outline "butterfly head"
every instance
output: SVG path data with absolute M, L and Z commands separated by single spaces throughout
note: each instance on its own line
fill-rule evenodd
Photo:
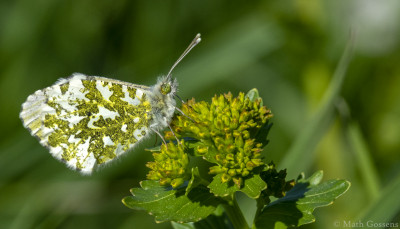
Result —
M 175 95 L 177 90 L 177 80 L 175 79 L 166 78 L 161 84 L 160 86 L 160 90 L 161 94 L 166 95 L 170 94 Z
M 160 89 L 161 93 L 165 95 L 169 94 L 170 93 L 172 88 L 171 89 L 171 84 L 169 83 L 162 83 Z
M 157 92 L 164 96 L 171 96 L 171 97 L 175 96 L 177 92 L 178 84 L 177 80 L 167 76 L 163 76 L 159 78 L 157 84 L 156 83 L 156 88 Z

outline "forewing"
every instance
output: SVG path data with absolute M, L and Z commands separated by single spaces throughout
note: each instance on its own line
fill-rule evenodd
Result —
M 149 87 L 135 85 L 120 81 L 100 77 L 88 76 L 81 74 L 75 74 L 67 79 L 61 79 L 55 84 L 42 90 L 37 91 L 28 97 L 26 102 L 22 106 L 20 116 L 25 127 L 30 130 L 31 134 L 39 139 L 40 143 L 48 148 L 54 157 L 64 162 L 71 168 L 79 171 L 84 174 L 90 174 L 96 166 L 110 161 L 131 148 L 149 132 L 151 106 L 146 96 Z

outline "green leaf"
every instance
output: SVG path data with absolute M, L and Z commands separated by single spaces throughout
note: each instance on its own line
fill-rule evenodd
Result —
M 129 208 L 136 210 L 146 210 L 149 214 L 154 215 L 157 222 L 171 221 L 184 222 L 195 222 L 205 218 L 212 213 L 221 202 L 220 200 L 210 193 L 206 186 L 199 185 L 191 189 L 189 194 L 185 196 L 186 187 L 182 187 L 175 190 L 173 189 L 160 186 L 157 181 L 146 180 L 141 182 L 141 188 L 135 188 L 131 189 L 132 196 L 125 197 L 122 201 Z
M 191 175 L 192 173 L 191 179 L 190 179 L 186 188 L 185 196 L 186 195 L 188 195 L 192 189 L 193 189 L 200 185 L 207 186 L 209 182 L 203 179 L 200 175 L 198 167 L 194 167 L 196 168 L 192 168 Z
M 198 222 L 185 223 L 181 223 L 171 222 L 172 225 L 174 229 L 204 229 L 215 228 L 234 229 L 233 225 L 232 224 L 226 214 L 223 208 L 221 206 L 216 209 L 213 214 L 209 215 L 206 219 L 198 221 Z
M 255 88 L 252 89 L 244 96 L 247 97 L 253 102 L 257 100 L 256 99 L 260 98 L 258 90 Z M 263 103 L 261 99 L 261 104 L 260 104 L 262 107 Z
M 312 186 L 318 185 L 322 180 L 323 176 L 323 170 L 322 172 L 321 170 L 316 172 L 307 179 L 305 177 L 304 173 L 301 173 L 298 178 L 297 181 L 297 183 L 305 183 L 307 182 Z
M 264 208 L 254 221 L 257 228 L 274 228 L 277 222 L 283 229 L 282 225 L 289 227 L 295 227 L 314 222 L 315 218 L 312 214 L 315 208 L 331 205 L 334 200 L 340 196 L 348 190 L 350 186 L 349 182 L 345 180 L 330 180 L 319 184 L 322 178 L 322 170 L 313 174 L 309 179 L 300 179 L 293 189 L 286 193 L 286 196 L 273 202 Z
M 245 178 L 243 184 L 241 188 L 239 188 L 231 182 L 222 183 L 221 178 L 222 174 L 217 174 L 219 175 L 214 176 L 213 180 L 208 187 L 209 187 L 211 192 L 217 196 L 219 196 L 223 197 L 228 196 L 233 197 L 233 196 L 236 191 L 240 191 L 244 193 L 249 197 L 254 199 L 259 197 L 261 192 L 262 191 L 267 188 L 267 184 L 263 181 L 259 175 L 254 175 L 250 177 Z

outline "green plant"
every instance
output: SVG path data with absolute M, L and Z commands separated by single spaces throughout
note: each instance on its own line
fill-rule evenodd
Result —
M 271 126 L 270 119 L 272 115 L 271 111 L 264 106 L 257 90 L 253 89 L 246 94 L 240 93 L 238 97 L 233 97 L 231 93 L 213 97 L 211 103 L 203 102 L 197 102 L 193 99 L 184 104 L 182 110 L 185 115 L 176 115 L 171 123 L 172 131 L 165 132 L 165 138 L 170 140 L 183 139 L 176 143 L 170 142 L 166 145 L 150 149 L 153 153 L 154 161 L 147 164 L 150 169 L 146 180 L 141 182 L 141 188 L 135 188 L 131 189 L 132 196 L 125 197 L 122 203 L 133 209 L 143 209 L 155 216 L 156 222 L 172 221 L 175 228 L 206 228 L 211 225 L 220 228 L 249 228 L 236 200 L 236 192 L 242 192 L 252 199 L 256 200 L 257 208 L 253 219 L 252 228 L 278 228 L 295 227 L 316 221 L 312 213 L 315 208 L 329 205 L 338 197 L 348 190 L 350 183 L 344 180 L 331 180 L 321 183 L 322 171 L 317 172 L 307 179 L 301 174 L 296 180 L 286 180 L 286 170 L 277 171 L 273 162 L 267 163 L 263 161 L 262 150 L 268 143 L 267 137 Z

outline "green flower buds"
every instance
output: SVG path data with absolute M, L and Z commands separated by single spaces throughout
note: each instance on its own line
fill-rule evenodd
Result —
M 190 177 L 190 173 L 188 171 L 188 166 L 189 160 L 188 156 L 184 151 L 184 142 L 182 139 L 181 144 L 176 145 L 169 142 L 167 146 L 163 144 L 159 153 L 152 153 L 155 160 L 154 162 L 149 162 L 145 165 L 152 170 L 147 174 L 147 178 L 151 180 L 158 180 L 162 186 L 170 185 L 174 188 L 179 187 L 186 180 Z
M 195 147 L 193 148 L 195 156 L 201 156 L 206 160 L 216 165 L 209 168 L 209 174 L 222 174 L 221 179 L 223 183 L 231 181 L 240 188 L 244 178 L 252 173 L 254 169 L 259 167 L 264 166 L 261 153 L 264 144 L 256 142 L 256 137 L 262 127 L 266 125 L 268 121 L 272 116 L 271 112 L 262 104 L 261 97 L 252 101 L 241 92 L 239 96 L 234 98 L 231 93 L 227 94 L 213 97 L 211 104 L 203 101 L 197 102 L 193 99 L 182 105 L 182 110 L 185 115 L 181 115 L 175 116 L 171 124 L 173 132 L 180 138 L 185 137 L 190 137 L 198 140 Z M 165 134 L 167 139 L 174 139 L 173 133 L 169 131 Z

